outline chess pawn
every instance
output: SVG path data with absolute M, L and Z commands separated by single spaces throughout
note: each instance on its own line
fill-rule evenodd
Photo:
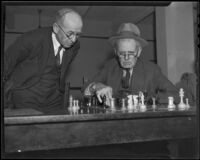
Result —
M 154 110 L 155 110 L 157 106 L 156 105 L 155 99 L 156 100 L 153 96 L 152 101 L 153 101 L 152 108 Z
M 186 108 L 186 106 L 184 102 L 183 103 L 184 92 L 182 87 L 179 92 L 180 99 L 180 103 L 178 105 L 178 109 L 181 110 L 185 110 Z
M 168 97 L 168 110 L 170 111 L 175 110 L 175 106 L 173 100 L 174 102 L 174 98 L 172 97 Z
M 140 110 L 141 112 L 145 112 L 146 110 L 146 105 L 144 103 L 144 95 L 142 93 L 141 97 L 141 101 Z
M 188 98 L 186 98 L 186 109 L 188 110 L 190 107 L 188 100 Z
M 138 107 L 137 109 L 138 105 L 138 95 L 133 95 L 133 103 L 134 101 L 133 107 L 135 111 L 138 111 Z
M 125 100 L 126 99 L 122 98 L 122 106 L 121 110 L 124 112 L 126 109 L 125 104 Z

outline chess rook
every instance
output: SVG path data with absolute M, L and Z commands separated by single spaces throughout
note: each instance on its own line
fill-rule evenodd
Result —
M 172 97 L 168 97 L 168 110 L 171 111 L 175 110 L 175 106 L 173 100 L 174 102 L 174 98 Z

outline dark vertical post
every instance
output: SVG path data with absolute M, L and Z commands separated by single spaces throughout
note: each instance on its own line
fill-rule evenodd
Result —
M 153 19 L 153 25 L 154 39 L 154 43 L 155 57 L 155 61 L 154 61 L 157 65 L 157 45 L 156 32 L 156 11 L 154 6 Z

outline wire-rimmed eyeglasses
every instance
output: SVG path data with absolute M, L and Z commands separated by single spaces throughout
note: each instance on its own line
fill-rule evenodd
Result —
M 65 33 L 65 32 L 60 25 L 56 23 L 58 26 L 62 31 L 66 37 L 67 38 L 72 41 L 73 41 L 73 37 L 75 36 L 77 40 L 81 35 L 81 33 L 75 33 L 72 31 L 67 32 L 69 33 Z

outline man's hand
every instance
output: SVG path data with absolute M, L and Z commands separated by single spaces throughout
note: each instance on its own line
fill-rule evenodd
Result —
M 110 106 L 110 100 L 112 97 L 112 88 L 108 86 L 103 84 L 104 83 L 98 83 L 94 82 L 92 83 L 85 89 L 84 94 L 85 95 L 92 95 L 96 94 L 97 97 L 100 103 L 102 103 L 102 99 L 105 95 L 106 97 L 106 105 Z
M 102 87 L 102 84 L 100 88 L 98 86 L 96 87 L 100 89 L 97 89 L 96 94 L 98 99 L 100 103 L 102 103 L 102 99 L 105 95 L 106 97 L 106 105 L 110 106 L 110 100 L 112 97 L 112 88 L 108 86 L 104 85 L 104 87 Z

